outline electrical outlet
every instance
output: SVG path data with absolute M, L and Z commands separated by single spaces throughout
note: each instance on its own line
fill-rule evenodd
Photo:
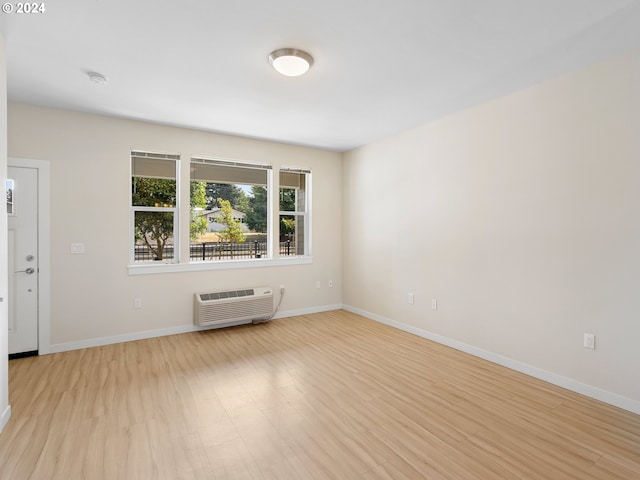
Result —
M 85 252 L 85 247 L 84 243 L 71 243 L 71 245 L 70 250 L 72 254 L 84 254 Z
M 432 310 L 437 310 L 437 299 L 432 299 L 431 302 L 431 306 Z
M 414 303 L 414 294 L 413 292 L 409 292 L 408 295 L 408 304 L 413 305 Z
M 320 281 L 316 281 L 316 288 L 319 289 L 321 288 L 321 283 Z
M 584 348 L 591 349 L 595 349 L 595 335 L 591 333 L 584 333 Z
M 285 290 L 285 286 L 286 285 L 282 284 L 280 286 L 280 293 L 283 294 Z
M 134 301 L 134 308 L 139 309 L 143 308 L 142 307 L 142 299 L 140 298 L 135 298 Z
M 328 287 L 332 288 L 334 285 L 333 280 L 329 280 L 328 283 Z

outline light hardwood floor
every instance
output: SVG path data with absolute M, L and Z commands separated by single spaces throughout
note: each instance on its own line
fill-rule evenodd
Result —
M 384 479 L 640 479 L 640 416 L 589 399 L 507 369 L 343 311 L 338 311 L 278 320 L 264 324 L 186 334 L 10 361 L 10 399 L 13 417 L 0 437 L 0 479 L 31 479 L 322 479 L 361 480 Z

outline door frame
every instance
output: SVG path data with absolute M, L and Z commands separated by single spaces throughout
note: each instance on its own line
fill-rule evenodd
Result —
M 50 162 L 46 160 L 29 159 L 14 157 L 8 157 L 8 167 L 32 168 L 38 170 L 38 293 L 38 351 L 39 355 L 50 353 L 51 290 L 51 269 L 50 216 Z

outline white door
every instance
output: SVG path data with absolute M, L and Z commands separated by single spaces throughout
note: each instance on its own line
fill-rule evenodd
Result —
M 37 168 L 8 167 L 7 196 L 8 230 L 8 244 L 9 256 L 8 260 L 9 286 L 9 354 L 38 351 L 38 172 Z

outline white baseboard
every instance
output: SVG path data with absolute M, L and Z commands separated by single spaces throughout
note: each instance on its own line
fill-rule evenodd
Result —
M 150 330 L 117 335 L 105 337 L 100 337 L 50 345 L 49 353 L 55 353 L 107 345 L 172 335 L 219 328 L 250 323 L 250 321 L 240 321 L 238 322 L 232 322 L 221 325 L 202 327 L 194 325 L 183 325 L 164 329 Z M 275 315 L 274 319 L 322 312 L 341 309 L 343 305 L 326 305 L 296 310 L 282 311 Z
M 7 406 L 0 417 L 0 432 L 3 432 L 2 431 L 8 422 L 11 416 L 11 407 L 12 406 L 8 405 Z
M 114 344 L 159 337 L 164 336 L 186 333 L 214 328 L 220 328 L 224 326 L 231 326 L 226 324 L 213 327 L 199 327 L 195 325 L 186 325 L 162 329 L 142 331 L 105 337 L 100 337 L 87 339 L 76 341 L 50 345 L 50 353 L 55 353 Z M 248 322 L 239 322 L 243 324 Z
M 335 304 L 333 305 L 319 306 L 301 309 L 294 310 L 290 310 L 279 312 L 274 316 L 274 319 L 284 318 L 288 317 L 304 315 L 329 311 L 338 310 L 343 308 L 342 304 Z
M 553 373 L 471 345 L 393 320 L 344 304 L 342 309 L 362 316 L 407 332 L 453 348 L 539 379 L 586 396 L 640 415 L 640 401 L 635 400 L 580 382 L 576 380 Z

